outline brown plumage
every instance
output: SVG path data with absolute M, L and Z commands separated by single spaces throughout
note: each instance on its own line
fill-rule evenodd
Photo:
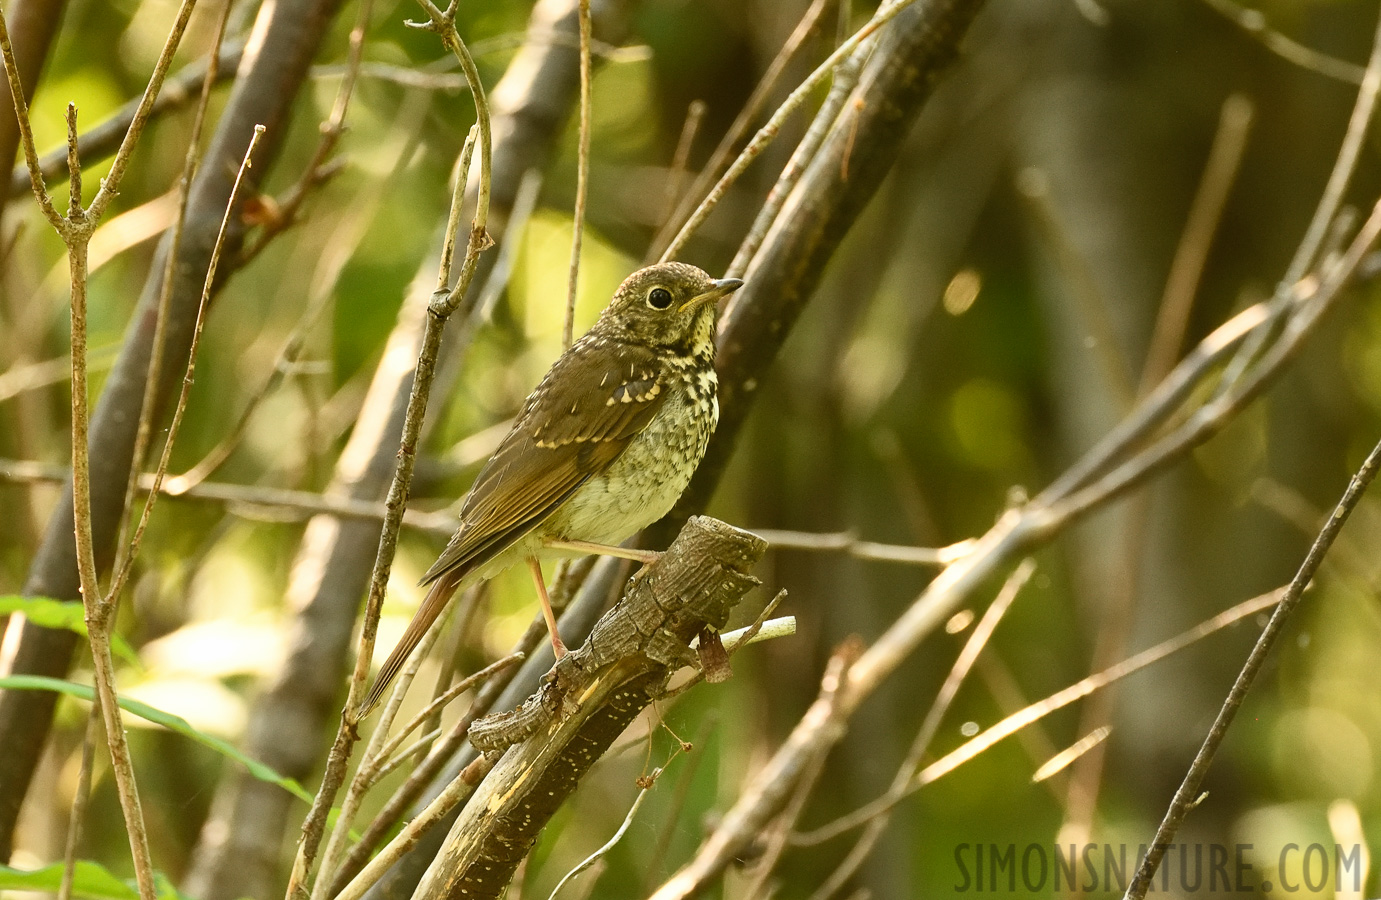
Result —
M 524 404 L 512 428 L 478 476 L 462 506 L 458 530 L 421 582 L 432 586 L 408 629 L 381 669 L 361 714 L 369 713 L 456 590 L 524 561 L 552 555 L 570 555 L 571 547 L 551 549 L 552 542 L 614 545 L 664 515 L 683 491 L 700 459 L 718 416 L 713 345 L 715 302 L 742 285 L 735 279 L 716 280 L 696 267 L 668 262 L 640 270 L 627 278 L 592 329 L 560 356 Z M 546 604 L 545 586 L 538 582 L 539 598 Z M 558 654 L 565 651 L 553 629 Z

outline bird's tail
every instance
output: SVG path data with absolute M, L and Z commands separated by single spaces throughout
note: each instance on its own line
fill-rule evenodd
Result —
M 434 581 L 417 612 L 402 637 L 381 668 L 368 696 L 359 713 L 359 719 L 364 719 L 374 710 L 383 698 L 389 686 L 407 661 L 428 630 L 438 617 L 461 583 L 461 573 L 449 572 Z

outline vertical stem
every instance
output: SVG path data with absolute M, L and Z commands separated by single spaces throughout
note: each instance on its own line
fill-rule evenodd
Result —
M 568 292 L 563 335 L 563 346 L 569 348 L 573 342 L 574 316 L 577 297 L 578 274 L 583 234 L 583 223 L 587 202 L 590 145 L 591 93 L 591 61 L 590 50 L 592 25 L 589 0 L 578 0 L 578 11 L 580 46 L 580 118 L 576 197 L 573 218 L 573 233 L 569 267 Z
M 81 205 L 82 186 L 77 145 L 77 109 L 69 103 L 67 111 L 70 199 L 66 233 L 71 283 L 71 394 L 73 493 L 76 551 L 83 603 L 95 671 L 95 677 L 118 793 L 127 831 L 141 900 L 154 900 L 156 894 L 151 857 L 132 761 L 115 692 L 115 675 L 108 634 L 113 604 L 102 600 L 98 580 L 92 532 L 87 369 L 87 310 L 88 250 L 92 227 Z

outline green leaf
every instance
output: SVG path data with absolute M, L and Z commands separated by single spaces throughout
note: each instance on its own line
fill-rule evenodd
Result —
M 73 896 L 93 900 L 138 900 L 139 894 L 135 882 L 122 880 L 98 863 L 90 860 L 77 860 L 74 867 Z M 0 890 L 8 889 L 55 892 L 59 889 L 63 868 L 63 863 L 55 863 L 36 870 L 22 870 L 0 865 Z M 169 879 L 161 873 L 155 872 L 156 896 L 161 900 L 185 900 L 185 896 L 178 893 Z
M 0 616 L 18 612 L 23 613 L 28 620 L 41 627 L 69 630 L 88 638 L 88 633 L 82 604 L 74 601 L 63 601 L 45 597 L 27 597 L 16 595 L 0 595 Z M 128 643 L 117 635 L 111 634 L 111 644 L 113 653 L 124 661 L 138 667 L 142 667 L 138 655 Z
M 313 797 L 295 780 L 281 776 L 269 767 L 247 756 L 231 744 L 221 739 L 199 731 L 182 718 L 126 697 L 120 697 L 117 702 L 123 710 L 180 734 L 241 764 L 255 777 L 262 781 L 279 786 L 308 804 L 313 803 Z M 0 689 L 50 690 L 88 701 L 94 700 L 94 688 L 64 680 L 42 676 L 13 675 L 0 677 Z
M 78 859 L 75 864 L 73 888 L 73 896 L 95 900 L 138 900 L 139 896 L 136 888 L 118 878 L 96 862 Z M 6 889 L 56 892 L 60 885 L 63 863 L 55 863 L 37 870 L 27 871 L 0 865 L 0 889 Z

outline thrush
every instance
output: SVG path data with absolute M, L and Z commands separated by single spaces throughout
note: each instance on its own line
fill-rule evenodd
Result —
M 462 505 L 457 532 L 421 581 L 430 588 L 413 620 L 381 669 L 360 715 L 368 714 L 452 596 L 460 590 L 523 562 L 530 568 L 557 657 L 565 654 L 540 567 L 540 559 L 594 553 L 650 561 L 656 554 L 614 546 L 668 513 L 689 483 L 718 420 L 714 333 L 717 302 L 742 286 L 740 279 L 715 279 L 700 269 L 683 263 L 662 263 L 633 272 L 620 286 L 593 327 L 560 356 L 526 400 L 511 429 L 477 477 Z

